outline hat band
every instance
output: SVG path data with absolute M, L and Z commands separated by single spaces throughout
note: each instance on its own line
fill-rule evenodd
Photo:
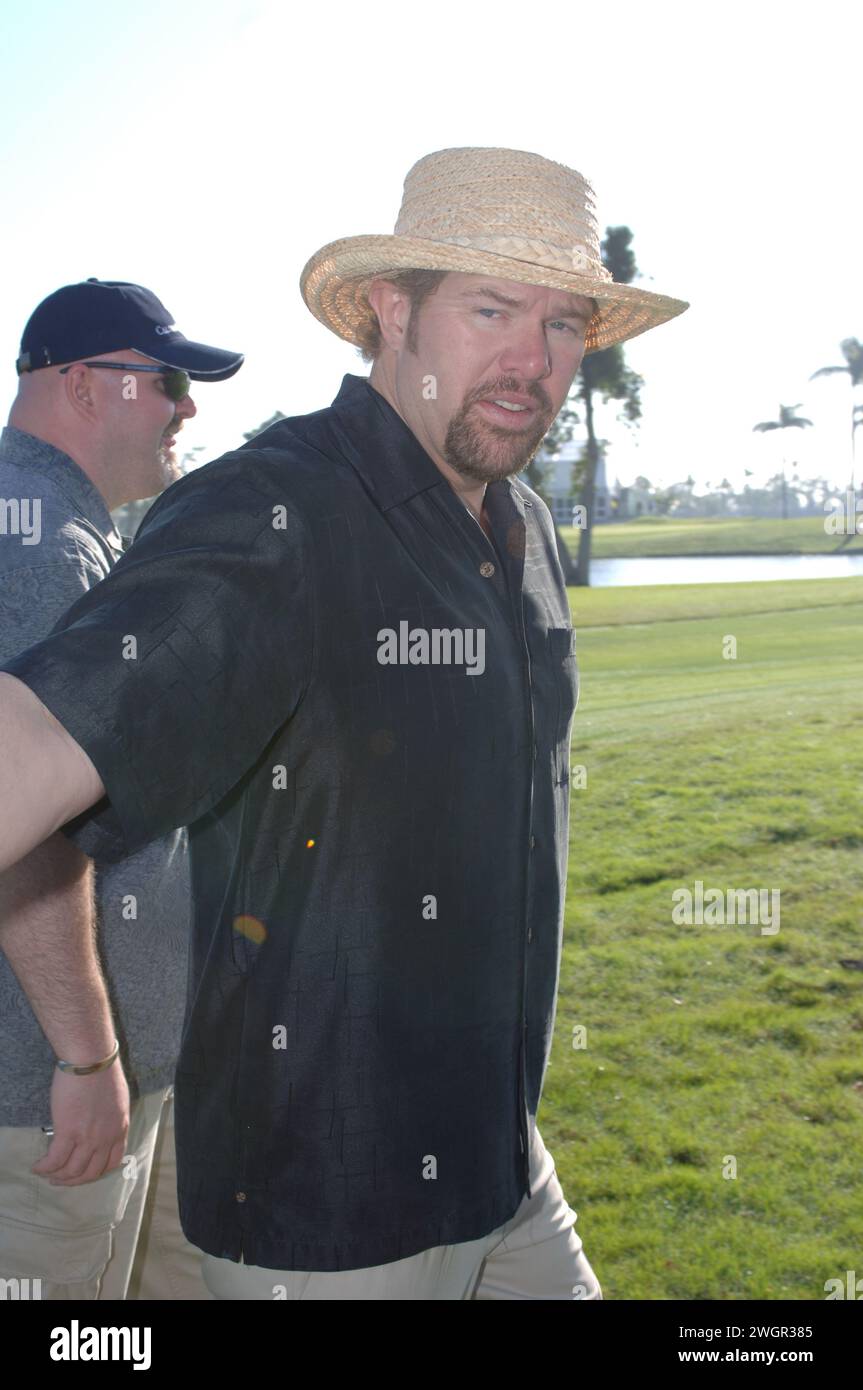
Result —
M 442 245 L 455 245 L 525 262 L 529 264 L 567 273 L 584 274 L 603 281 L 612 281 L 612 273 L 580 246 L 574 245 L 566 249 L 547 242 L 522 237 L 490 236 L 466 237 L 453 235 L 442 238 L 429 238 L 440 241 Z

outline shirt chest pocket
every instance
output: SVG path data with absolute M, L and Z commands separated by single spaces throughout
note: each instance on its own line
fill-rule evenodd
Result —
M 553 695 L 553 702 L 556 709 L 555 730 L 555 740 L 558 745 L 568 742 L 571 723 L 577 704 L 579 691 L 579 681 L 576 656 L 576 632 L 573 627 L 548 629 L 547 634 L 547 648 Z

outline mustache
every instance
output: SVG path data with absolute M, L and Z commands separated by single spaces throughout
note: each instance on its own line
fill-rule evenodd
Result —
M 550 399 L 540 383 L 523 384 L 513 377 L 501 377 L 487 385 L 484 384 L 474 392 L 466 404 L 470 405 L 484 399 L 488 399 L 497 394 L 509 393 L 531 397 L 543 411 L 549 412 L 552 408 Z

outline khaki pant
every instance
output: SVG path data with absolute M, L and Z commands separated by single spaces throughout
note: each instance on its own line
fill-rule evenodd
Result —
M 476 1241 L 434 1248 L 386 1265 L 342 1272 L 308 1272 L 272 1270 L 203 1255 L 203 1277 L 217 1299 L 310 1301 L 323 1300 L 602 1300 L 602 1292 L 573 1226 L 578 1216 L 566 1203 L 552 1160 L 536 1127 L 531 1125 L 531 1198 L 525 1197 L 510 1222 Z
M 93 1182 L 73 1187 L 52 1186 L 47 1178 L 29 1172 L 33 1163 L 46 1152 L 49 1141 L 39 1128 L 0 1127 L 0 1279 L 6 1279 L 5 1297 L 14 1297 L 25 1286 L 31 1299 L 37 1287 L 42 1300 L 211 1299 L 200 1273 L 201 1252 L 186 1240 L 180 1227 L 177 1207 L 173 1120 L 173 1092 L 171 1088 L 147 1094 L 132 1105 L 124 1164 Z

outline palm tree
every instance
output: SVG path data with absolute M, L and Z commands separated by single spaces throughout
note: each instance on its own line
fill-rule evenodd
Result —
M 764 432 L 793 427 L 805 428 L 811 426 L 813 422 L 803 417 L 795 416 L 793 412 L 799 408 L 799 404 L 790 407 L 780 404 L 779 420 L 760 422 L 753 427 L 753 431 Z M 783 452 L 782 467 L 782 520 L 787 519 L 787 496 L 785 474 L 785 458 Z
M 618 417 L 629 426 L 635 426 L 641 418 L 640 391 L 643 379 L 626 364 L 623 344 L 616 344 L 585 356 L 570 393 L 543 442 L 543 455 L 552 459 L 572 437 L 574 424 L 580 422 L 575 403 L 583 405 L 587 440 L 581 457 L 573 467 L 573 481 L 586 514 L 586 526 L 579 528 L 577 557 L 574 561 L 555 526 L 558 553 L 566 585 L 589 586 L 596 473 L 606 442 L 596 435 L 594 407 L 598 394 L 606 405 L 611 399 L 624 403 Z M 607 227 L 601 246 L 601 259 L 615 282 L 629 284 L 640 275 L 631 246 L 633 234 L 627 226 Z M 526 477 L 531 487 L 536 487 L 534 476 L 542 483 L 542 465 L 526 469 Z
M 863 345 L 855 338 L 848 338 L 841 342 L 840 346 L 847 365 L 823 367 L 811 375 L 810 380 L 820 376 L 832 375 L 838 373 L 848 373 L 850 377 L 852 392 L 863 383 Z M 855 486 L 855 438 L 856 430 L 863 422 L 863 405 L 854 404 L 852 395 L 851 458 L 852 462 L 850 488 L 853 495 Z
M 623 344 L 616 344 L 585 356 L 578 378 L 575 399 L 583 405 L 587 440 L 579 481 L 581 485 L 580 500 L 586 510 L 587 525 L 579 531 L 575 584 L 589 586 L 594 510 L 595 483 L 602 447 L 595 430 L 594 412 L 595 398 L 600 395 L 606 404 L 611 400 L 622 402 L 622 410 L 617 416 L 630 426 L 636 426 L 641 417 L 640 389 L 644 380 L 626 364 Z M 601 246 L 602 260 L 615 282 L 629 284 L 640 275 L 631 246 L 633 234 L 627 226 L 607 227 Z
M 799 404 L 794 406 L 788 406 L 780 405 L 779 420 L 762 422 L 753 426 L 753 431 L 764 432 L 791 427 L 802 427 L 811 426 L 813 422 L 803 417 L 794 416 L 793 412 L 799 408 Z

